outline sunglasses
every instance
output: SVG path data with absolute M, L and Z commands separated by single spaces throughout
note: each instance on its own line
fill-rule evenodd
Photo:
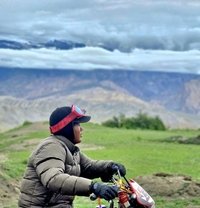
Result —
M 86 111 L 81 109 L 78 107 L 74 105 L 72 105 L 71 109 L 71 113 L 65 117 L 60 121 L 56 124 L 52 126 L 50 126 L 50 130 L 52 134 L 53 133 L 57 132 L 63 128 L 75 119 L 78 118 L 80 118 L 86 115 L 85 114 Z

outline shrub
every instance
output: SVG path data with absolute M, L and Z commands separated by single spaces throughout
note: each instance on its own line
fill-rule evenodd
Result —
M 32 124 L 32 122 L 28 121 L 23 121 L 25 122 L 21 125 L 23 126 L 27 126 Z
M 166 128 L 164 124 L 161 119 L 157 116 L 155 117 L 151 117 L 144 113 L 139 112 L 136 117 L 127 118 L 122 114 L 118 117 L 113 117 L 113 118 L 102 123 L 102 125 L 109 127 L 123 128 L 130 129 L 138 129 L 136 128 L 142 129 L 161 130 L 166 130 Z
M 113 118 L 102 123 L 102 125 L 109 127 L 115 128 L 114 127 L 120 128 L 119 127 L 119 119 L 118 118 L 114 116 Z

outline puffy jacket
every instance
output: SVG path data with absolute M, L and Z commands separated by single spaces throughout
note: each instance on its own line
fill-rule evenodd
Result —
M 24 208 L 38 208 L 44 207 L 61 208 L 63 207 L 68 208 L 72 207 L 72 205 L 75 195 L 84 196 L 89 196 L 90 193 L 89 188 L 92 179 L 100 177 L 104 178 L 108 174 L 107 170 L 112 161 L 92 160 L 80 152 L 79 148 L 62 136 L 54 136 L 52 135 L 41 142 L 41 143 L 32 154 L 29 159 L 26 171 L 21 183 L 21 192 L 18 203 L 19 207 Z

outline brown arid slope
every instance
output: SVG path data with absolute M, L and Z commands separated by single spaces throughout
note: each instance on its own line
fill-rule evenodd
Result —
M 121 113 L 131 117 L 140 112 L 144 112 L 150 115 L 157 115 L 163 120 L 167 127 L 172 128 L 200 128 L 200 98 L 199 94 L 200 84 L 200 76 L 193 74 L 136 71 L 128 70 L 58 70 L 45 70 L 5 68 L 0 68 L 0 131 L 20 125 L 26 120 L 35 121 L 48 120 L 49 113 L 57 106 L 66 105 L 70 105 L 74 103 L 86 109 L 93 117 L 93 122 L 101 122 L 120 114 Z
M 195 129 L 200 128 L 200 116 L 198 116 L 170 111 L 161 106 L 156 103 L 149 103 L 131 95 L 124 91 L 119 91 L 111 90 L 99 87 L 76 91 L 66 96 L 51 96 L 43 98 L 31 100 L 19 99 L 11 97 L 1 96 L 0 99 L 0 131 L 15 127 L 21 124 L 25 121 L 47 121 L 51 112 L 57 107 L 62 106 L 76 104 L 81 107 L 86 109 L 88 114 L 92 115 L 92 122 L 96 123 L 100 123 L 113 117 L 123 114 L 127 117 L 132 117 L 141 112 L 146 113 L 152 116 L 159 116 L 163 121 L 167 127 L 172 128 L 190 128 Z
M 28 69 L 4 68 L 0 67 L 0 72 L 1 76 L 0 83 L 0 96 L 12 96 L 18 98 L 28 99 L 31 100 L 53 96 L 55 98 L 61 96 L 67 96 L 73 93 L 75 93 L 81 90 L 90 90 L 94 91 L 96 87 L 104 88 L 106 90 L 110 90 L 118 92 L 126 92 L 144 101 L 148 102 L 157 103 L 163 106 L 170 111 L 178 111 L 183 113 L 198 114 L 200 109 L 192 106 L 200 102 L 200 97 L 195 95 L 199 88 L 200 77 L 198 74 L 176 73 L 157 72 L 149 71 L 119 70 L 73 70 L 53 70 Z M 188 101 L 189 97 L 193 98 Z
M 200 107 L 200 81 L 198 80 L 191 80 L 190 82 L 186 83 L 185 87 L 186 93 L 185 107 L 188 109 L 190 109 L 197 113 L 199 116 L 200 114 L 200 109 L 199 111 Z

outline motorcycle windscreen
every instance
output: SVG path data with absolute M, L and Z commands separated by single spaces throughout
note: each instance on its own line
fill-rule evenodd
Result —
M 134 180 L 130 180 L 130 183 L 129 181 L 132 191 L 135 193 L 137 202 L 147 208 L 155 208 L 155 203 L 151 196 L 136 182 Z

